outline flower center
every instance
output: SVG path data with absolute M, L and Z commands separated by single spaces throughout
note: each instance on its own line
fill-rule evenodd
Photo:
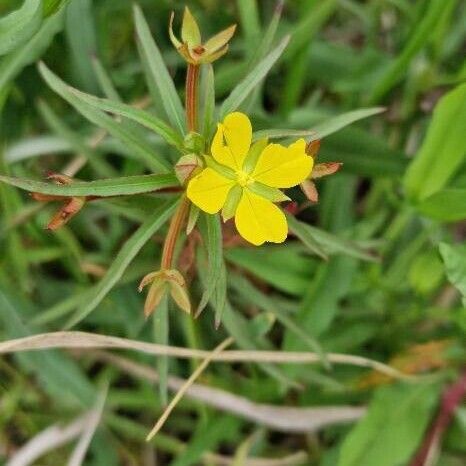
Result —
M 241 187 L 245 187 L 250 184 L 254 181 L 252 177 L 247 173 L 241 170 L 240 170 L 236 172 L 237 178 L 237 182 Z

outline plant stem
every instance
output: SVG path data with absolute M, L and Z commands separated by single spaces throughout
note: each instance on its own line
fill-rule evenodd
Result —
M 186 117 L 187 121 L 188 131 L 196 131 L 197 127 L 197 119 L 198 97 L 198 81 L 200 68 L 199 65 L 188 64 L 187 70 L 186 83 Z
M 161 264 L 161 270 L 171 269 L 172 265 L 175 246 L 181 230 L 182 225 L 187 215 L 189 208 L 189 202 L 186 196 L 184 195 L 178 208 L 171 220 L 163 248 Z M 198 65 L 188 64 L 186 80 L 186 118 L 189 131 L 195 131 L 197 127 L 198 86 L 198 81 L 200 68 Z
M 166 270 L 171 269 L 172 265 L 175 246 L 185 219 L 188 212 L 189 202 L 187 198 L 183 196 L 177 210 L 171 220 L 163 248 L 161 264 L 161 269 Z

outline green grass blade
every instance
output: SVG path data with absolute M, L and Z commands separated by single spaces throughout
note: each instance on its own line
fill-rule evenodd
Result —
M 0 64 L 0 91 L 3 91 L 6 85 L 20 73 L 24 67 L 36 61 L 44 52 L 50 44 L 53 38 L 63 27 L 63 15 L 60 11 L 60 14 L 55 15 L 44 22 L 42 26 L 39 30 L 32 38 L 3 58 Z
M 78 97 L 68 85 L 52 72 L 43 63 L 39 63 L 39 70 L 43 78 L 52 89 L 70 104 L 80 113 L 90 121 L 106 130 L 113 136 L 121 141 L 143 161 L 151 168 L 156 171 L 166 172 L 170 169 L 167 161 L 154 157 L 154 151 L 151 145 L 141 138 L 136 134 L 122 122 L 118 122 L 109 116 Z
M 450 0 L 430 0 L 427 11 L 423 14 L 419 24 L 415 28 L 412 36 L 396 59 L 393 60 L 381 77 L 377 79 L 373 90 L 369 95 L 368 102 L 373 104 L 379 102 L 390 90 L 395 85 L 405 76 L 406 69 L 415 55 L 431 38 L 432 31 L 435 27 L 439 18 L 446 7 L 445 4 Z
M 99 180 L 87 182 L 76 181 L 68 185 L 58 185 L 53 183 L 31 180 L 0 175 L 0 181 L 27 191 L 51 195 L 68 196 L 94 196 L 105 197 L 146 193 L 166 188 L 179 186 L 179 182 L 175 175 L 157 175 L 137 175 L 133 176 Z
M 98 54 L 97 35 L 94 12 L 95 1 L 90 0 L 79 0 L 78 2 L 73 1 L 67 6 L 65 14 L 66 19 L 65 24 L 65 30 L 68 46 L 68 58 L 72 67 L 73 82 L 81 88 L 92 93 L 98 92 L 99 86 L 92 65 L 92 56 Z
M 137 38 L 139 42 L 142 57 L 146 63 L 148 72 L 147 79 L 152 82 L 152 86 L 157 88 L 159 93 L 162 98 L 162 102 L 170 122 L 182 135 L 185 131 L 185 119 L 183 107 L 180 99 L 172 79 L 167 69 L 160 51 L 151 35 L 148 25 L 139 6 L 134 5 L 134 15 Z
M 9 53 L 30 39 L 37 32 L 41 25 L 42 21 L 42 0 L 25 0 L 21 8 L 0 19 L 0 56 Z
M 95 399 L 95 393 L 92 385 L 75 361 L 59 351 L 50 350 L 39 353 L 33 352 L 16 356 L 20 364 L 27 371 L 35 374 L 40 382 L 55 402 L 68 407 L 72 406 L 82 408 L 83 406 L 90 407 Z M 25 309 L 29 307 L 26 301 L 0 287 L 0 321 L 9 339 L 19 338 L 31 335 L 36 332 L 28 328 L 24 322 Z
M 170 201 L 154 211 L 147 220 L 143 223 L 123 246 L 119 252 L 103 278 L 94 288 L 89 297 L 88 301 L 82 306 L 76 312 L 67 323 L 65 328 L 70 329 L 87 317 L 102 301 L 105 297 L 121 278 L 124 272 L 141 249 L 149 240 L 164 224 L 169 219 L 173 213 L 177 204 L 178 201 Z
M 43 13 L 44 17 L 48 17 L 54 14 L 66 4 L 69 0 L 43 0 Z
M 270 53 L 261 61 L 257 65 L 232 91 L 222 104 L 220 111 L 220 115 L 219 119 L 223 119 L 227 114 L 237 110 L 254 89 L 264 78 L 283 53 L 289 41 L 289 36 L 286 36 L 272 52 Z
M 108 99 L 118 102 L 122 102 L 121 98 L 113 84 L 112 80 L 102 63 L 97 57 L 92 57 L 92 66 L 101 90 Z

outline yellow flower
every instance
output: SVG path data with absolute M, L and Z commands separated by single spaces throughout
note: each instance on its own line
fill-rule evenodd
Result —
M 288 231 L 285 215 L 274 203 L 289 199 L 277 188 L 288 188 L 298 185 L 310 175 L 314 160 L 305 153 L 306 144 L 303 138 L 286 147 L 279 144 L 268 144 L 267 139 L 262 139 L 252 144 L 252 127 L 249 119 L 244 113 L 234 112 L 226 116 L 223 122 L 219 124 L 211 146 L 212 157 L 206 157 L 207 168 L 189 181 L 186 195 L 200 209 L 210 214 L 215 214 L 223 208 L 222 213 L 224 220 L 235 217 L 236 228 L 243 238 L 255 245 L 260 245 L 267 241 L 277 243 L 285 241 Z

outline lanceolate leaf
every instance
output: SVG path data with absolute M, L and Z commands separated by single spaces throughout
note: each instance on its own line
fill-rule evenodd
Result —
M 70 0 L 43 0 L 43 13 L 44 17 L 47 17 L 52 15 L 55 13 L 69 1 Z
M 59 185 L 49 182 L 45 182 L 12 177 L 0 175 L 0 181 L 5 183 L 28 191 L 51 195 L 68 196 L 94 196 L 105 197 L 146 193 L 166 188 L 177 187 L 179 183 L 175 175 L 168 174 L 166 175 L 142 175 L 101 180 L 86 182 L 77 181 L 68 185 Z
M 170 166 L 166 160 L 155 158 L 152 146 L 136 134 L 122 122 L 118 122 L 108 115 L 80 99 L 76 95 L 68 85 L 59 78 L 42 63 L 39 63 L 39 70 L 43 77 L 50 87 L 75 108 L 80 113 L 93 123 L 105 129 L 113 136 L 121 141 L 126 145 L 142 160 L 150 167 L 157 171 L 168 172 Z
M 345 113 L 329 119 L 311 129 L 316 133 L 317 138 L 321 139 L 340 130 L 341 129 L 359 120 L 375 115 L 379 114 L 385 111 L 385 107 L 375 107 L 371 108 L 365 108 Z
M 134 14 L 137 36 L 140 46 L 141 53 L 148 69 L 148 78 L 157 89 L 162 99 L 162 102 L 171 124 L 182 134 L 185 132 L 185 121 L 183 107 L 172 79 L 167 69 L 161 53 L 152 37 L 147 23 L 139 6 L 134 5 Z
M 265 77 L 272 67 L 280 57 L 285 49 L 289 41 L 289 36 L 286 36 L 273 51 L 269 54 L 261 61 L 257 65 L 232 91 L 230 95 L 226 98 L 221 107 L 219 120 L 222 120 L 229 113 L 235 111 L 239 107 L 255 88 Z
M 107 272 L 101 281 L 94 287 L 84 305 L 76 311 L 65 327 L 68 329 L 76 325 L 90 314 L 102 301 L 109 292 L 118 282 L 129 265 L 141 249 L 146 243 L 164 224 L 172 215 L 178 202 L 172 200 L 153 211 L 152 215 L 142 224 L 120 250 Z
M 422 200 L 443 188 L 463 162 L 466 154 L 466 144 L 465 140 L 466 128 L 466 84 L 461 84 L 442 98 L 436 106 L 425 140 L 406 173 L 404 183 L 406 189 L 411 197 L 416 200 Z
M 327 255 L 319 243 L 314 236 L 312 231 L 309 226 L 305 223 L 299 221 L 292 215 L 287 215 L 287 219 L 290 231 L 298 237 L 304 245 L 313 253 L 324 259 L 327 259 Z
M 206 276 L 206 280 L 203 294 L 196 313 L 197 314 L 201 313 L 213 296 L 218 284 L 223 286 L 226 294 L 226 281 L 220 280 L 223 264 L 222 241 L 222 234 L 219 216 L 206 214 L 203 214 L 200 226 L 203 227 L 205 233 L 203 236 L 207 253 L 208 267 L 208 272 Z M 215 309 L 217 317 L 222 314 L 223 309 Z
M 27 41 L 36 33 L 40 26 L 42 21 L 42 0 L 24 0 L 23 6 L 19 9 L 0 19 L 0 55 L 6 54 Z
M 424 383 L 399 386 L 389 386 L 378 390 L 370 406 L 367 414 L 353 429 L 346 438 L 340 451 L 340 459 L 337 466 L 396 466 L 408 464 L 409 459 L 418 445 L 438 396 L 438 386 Z
M 466 308 L 466 247 L 463 245 L 452 245 L 445 243 L 441 243 L 439 246 L 441 256 L 445 265 L 446 273 L 450 282 L 459 290 L 463 297 L 463 304 Z
M 137 122 L 158 134 L 167 141 L 166 142 L 177 147 L 181 147 L 183 142 L 179 134 L 168 125 L 158 118 L 143 110 L 135 108 L 125 104 L 107 99 L 99 98 L 82 92 L 76 89 L 69 88 L 73 94 L 84 102 L 98 109 L 116 114 L 130 119 Z
M 280 129 L 267 129 L 254 132 L 253 136 L 253 140 L 258 140 L 265 137 L 270 139 L 289 138 L 295 138 L 311 136 L 313 137 L 310 139 L 322 139 L 332 134 L 357 121 L 386 111 L 384 107 L 373 107 L 375 108 L 360 109 L 352 111 L 330 118 L 308 130 Z
M 55 15 L 47 19 L 37 33 L 29 40 L 3 58 L 0 64 L 0 91 L 2 91 L 8 82 L 15 78 L 21 71 L 26 66 L 39 58 L 49 45 L 54 35 L 60 31 L 63 27 L 63 16 L 62 11 Z
M 423 214 L 434 219 L 442 221 L 451 222 L 458 221 L 466 219 L 466 189 L 455 189 L 445 189 L 430 196 L 417 205 L 417 209 Z
M 367 261 L 376 261 L 377 257 L 372 254 L 356 243 L 346 239 L 299 221 L 291 215 L 287 215 L 287 219 L 289 224 L 290 229 L 303 243 L 310 251 L 324 258 L 329 254 L 341 254 Z

